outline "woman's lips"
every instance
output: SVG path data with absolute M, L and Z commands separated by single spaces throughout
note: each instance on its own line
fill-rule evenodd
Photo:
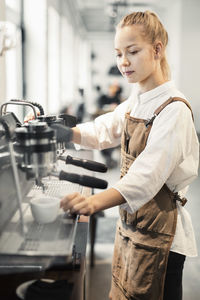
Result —
M 135 72 L 133 71 L 126 71 L 122 73 L 126 76 L 129 76 Z

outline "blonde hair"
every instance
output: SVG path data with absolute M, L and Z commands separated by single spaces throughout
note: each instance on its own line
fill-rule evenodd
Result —
M 168 34 L 158 17 L 154 12 L 148 11 L 144 11 L 146 12 L 134 12 L 125 16 L 119 23 L 116 28 L 122 28 L 126 26 L 135 25 L 142 25 L 143 27 L 143 33 L 145 38 L 146 38 L 153 46 L 156 41 L 161 41 L 163 45 L 164 49 L 162 57 L 160 62 L 161 68 L 164 78 L 169 79 L 170 77 L 170 69 L 167 60 L 166 56 L 166 52 L 165 50 L 168 43 Z

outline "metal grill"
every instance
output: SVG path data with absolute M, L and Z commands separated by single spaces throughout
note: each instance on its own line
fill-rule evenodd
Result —
M 61 181 L 54 179 L 53 180 L 51 179 L 46 178 L 43 180 L 44 188 L 44 192 L 45 194 L 50 196 L 62 198 L 64 195 L 69 194 L 74 192 L 78 192 L 81 193 L 82 191 L 82 186 L 65 181 Z M 38 194 L 38 192 L 43 192 L 43 191 L 42 187 L 35 185 L 31 191 L 29 195 L 30 197 L 30 195 L 34 196 Z
M 30 209 L 29 203 L 30 199 L 43 193 L 42 187 L 34 186 L 27 196 L 22 206 L 25 226 L 25 235 L 22 234 L 20 220 L 18 211 L 17 211 L 0 237 L 0 253 L 4 254 L 27 255 L 32 255 L 36 256 L 41 255 L 56 256 L 65 255 L 63 256 L 71 255 L 73 246 L 78 217 L 74 218 L 61 210 L 55 222 L 47 224 L 37 224 L 33 219 Z M 45 188 L 45 195 L 62 198 L 66 194 L 77 192 L 82 192 L 82 188 L 80 185 L 58 180 L 52 180 L 46 177 L 43 181 Z

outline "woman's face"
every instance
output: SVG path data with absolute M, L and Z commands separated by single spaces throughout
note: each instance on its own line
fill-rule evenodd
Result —
M 154 76 L 156 76 L 157 65 L 157 61 L 155 58 L 155 51 L 153 47 L 144 37 L 140 25 L 132 25 L 121 28 L 117 29 L 115 37 L 115 48 L 117 60 L 117 65 L 122 75 L 126 78 L 129 83 L 134 83 L 139 82 L 141 85 L 146 86 L 154 80 Z

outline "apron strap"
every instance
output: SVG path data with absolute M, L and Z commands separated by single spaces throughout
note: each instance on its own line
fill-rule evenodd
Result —
M 185 99 L 178 97 L 171 97 L 161 105 L 155 110 L 152 118 L 147 121 L 145 125 L 146 125 L 147 128 L 150 125 L 152 125 L 154 120 L 163 109 L 169 104 L 173 102 L 180 101 L 186 104 L 189 109 L 190 109 L 192 116 L 193 122 L 194 120 L 194 118 L 191 106 L 190 105 Z
M 180 101 L 186 104 L 190 110 L 191 111 L 193 122 L 194 120 L 194 118 L 191 106 L 190 105 L 185 99 L 178 97 L 171 97 L 161 105 L 155 110 L 154 115 L 156 115 L 156 116 L 169 104 L 173 102 Z

